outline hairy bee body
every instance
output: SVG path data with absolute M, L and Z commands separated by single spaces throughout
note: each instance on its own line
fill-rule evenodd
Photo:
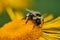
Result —
M 40 13 L 41 12 L 37 12 L 29 10 L 28 9 L 29 13 L 26 15 L 25 19 L 27 20 L 26 23 L 30 20 L 34 22 L 35 25 L 40 26 L 38 25 L 42 24 L 42 17 Z

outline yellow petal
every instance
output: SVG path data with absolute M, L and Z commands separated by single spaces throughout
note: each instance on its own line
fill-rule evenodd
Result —
M 10 7 L 7 7 L 6 9 L 8 13 L 8 15 L 9 15 L 11 20 L 16 20 L 16 19 L 15 15 Z
M 3 10 L 5 6 L 5 5 L 4 1 L 0 0 L 0 12 L 1 14 Z
M 53 38 L 59 39 L 60 38 L 60 34 L 46 34 L 49 36 Z
M 52 19 L 53 19 L 53 15 L 52 14 L 48 15 L 48 16 L 44 18 L 44 22 L 46 22 Z
M 30 3 L 33 1 L 31 0 L 5 0 L 5 3 L 9 6 L 16 8 L 27 8 Z
M 46 28 L 58 27 L 60 27 L 60 17 L 57 18 L 51 21 L 44 24 L 43 25 L 43 29 Z
M 19 12 L 15 12 L 15 15 L 17 20 L 21 20 L 23 17 L 22 13 L 23 14 L 24 13 Z
M 59 20 L 60 20 L 60 16 L 58 17 L 53 20 L 49 22 L 46 22 L 48 23 L 46 24 L 55 22 Z
M 59 40 L 55 38 L 44 33 L 43 34 L 38 40 Z

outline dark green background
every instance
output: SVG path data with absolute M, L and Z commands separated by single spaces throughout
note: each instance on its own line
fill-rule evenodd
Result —
M 55 18 L 59 16 L 60 16 L 60 0 L 35 0 L 31 6 L 30 5 L 30 9 L 37 10 L 41 12 L 43 15 L 45 13 L 49 15 L 49 14 L 53 14 Z M 11 20 L 8 15 L 5 9 L 4 9 L 2 13 L 4 13 L 0 15 L 0 27 L 4 25 L 6 23 L 10 21 L 11 21 Z
M 32 9 L 38 10 L 42 13 L 49 13 L 47 14 L 52 13 L 56 16 L 54 17 L 56 17 L 60 15 L 60 0 L 35 0 L 35 4 L 34 4 Z

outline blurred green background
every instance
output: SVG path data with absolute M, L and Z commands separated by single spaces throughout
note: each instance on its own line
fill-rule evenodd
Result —
M 34 0 L 33 4 L 29 6 L 31 7 L 28 9 L 37 10 L 35 11 L 40 11 L 42 15 L 43 14 L 45 14 L 43 13 L 50 15 L 48 14 L 53 14 L 55 18 L 59 16 L 60 16 L 60 0 Z M 11 20 L 7 13 L 5 9 L 4 9 L 2 13 L 4 13 L 0 15 L 0 27 L 1 27 L 6 23 L 10 21 L 11 21 Z M 25 15 L 25 10 L 24 13 Z
M 60 16 L 60 0 L 35 0 L 35 1 L 34 5 L 32 9 L 37 10 L 38 10 L 42 13 L 47 13 L 47 14 L 51 13 L 54 14 L 55 17 Z

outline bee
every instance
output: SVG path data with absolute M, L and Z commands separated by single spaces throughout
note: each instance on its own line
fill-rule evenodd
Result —
M 29 12 L 25 17 L 26 21 L 26 25 L 30 19 L 31 20 L 32 20 L 35 25 L 33 27 L 37 26 L 42 25 L 42 21 L 44 21 L 42 15 L 41 16 L 40 12 L 32 11 L 27 9 L 28 12 L 29 10 Z

